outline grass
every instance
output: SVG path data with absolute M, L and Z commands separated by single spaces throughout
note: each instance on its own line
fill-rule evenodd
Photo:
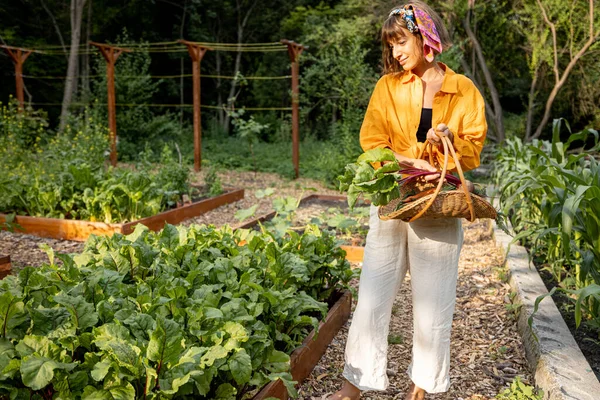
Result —
M 402 336 L 401 335 L 391 334 L 389 335 L 388 336 L 388 344 L 392 345 L 405 343 L 404 342 L 404 340 Z
M 203 165 L 224 169 L 232 169 L 248 171 L 253 171 L 256 165 L 257 172 L 265 172 L 276 173 L 288 179 L 294 179 L 294 168 L 292 158 L 292 142 L 278 142 L 274 143 L 258 142 L 253 145 L 254 159 L 247 141 L 234 137 L 227 138 L 208 138 L 203 140 L 203 147 L 202 151 Z M 300 143 L 299 155 L 300 159 L 300 176 L 318 180 L 333 188 L 338 187 L 337 176 L 342 173 L 346 162 L 334 143 L 325 141 L 307 140 Z

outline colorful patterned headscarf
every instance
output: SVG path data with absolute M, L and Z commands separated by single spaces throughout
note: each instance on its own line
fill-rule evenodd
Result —
M 423 40 L 423 53 L 427 62 L 432 62 L 434 59 L 434 50 L 441 54 L 442 50 L 442 46 L 440 37 L 434 23 L 429 14 L 417 7 L 411 5 L 407 5 L 402 8 L 392 10 L 389 16 L 396 15 L 400 15 L 406 23 L 408 30 L 412 33 L 420 32 Z

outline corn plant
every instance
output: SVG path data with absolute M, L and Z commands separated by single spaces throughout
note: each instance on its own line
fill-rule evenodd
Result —
M 581 321 L 582 309 L 592 319 L 591 323 L 600 329 L 600 292 L 595 285 L 600 284 L 600 165 L 594 157 L 600 148 L 597 131 L 589 130 L 570 135 L 566 142 L 560 142 L 561 120 L 554 120 L 552 142 L 534 141 L 530 144 L 524 144 L 518 139 L 509 140 L 497 153 L 496 161 L 495 180 L 500 189 L 500 203 L 503 212 L 509 216 L 517 234 L 514 240 L 523 240 L 531 249 L 530 254 L 541 258 L 545 269 L 550 272 L 563 290 L 576 299 L 577 322 Z M 569 152 L 570 146 L 577 141 L 587 141 L 593 139 L 593 147 Z M 570 134 L 570 127 L 565 123 Z

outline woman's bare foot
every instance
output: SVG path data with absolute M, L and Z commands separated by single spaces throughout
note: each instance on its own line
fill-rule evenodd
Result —
M 405 400 L 421 400 L 425 399 L 425 390 L 418 387 L 413 383 L 412 382 L 407 393 L 405 397 Z
M 359 389 L 349 382 L 350 381 L 345 380 L 342 388 L 338 391 L 330 396 L 327 400 L 356 400 L 360 399 L 360 389 Z

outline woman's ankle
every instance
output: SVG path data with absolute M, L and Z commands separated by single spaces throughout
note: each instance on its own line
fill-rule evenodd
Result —
M 355 386 L 347 380 L 345 379 L 341 389 L 328 398 L 334 400 L 357 400 L 360 398 L 361 390 Z
M 405 400 L 420 400 L 425 399 L 425 394 L 426 394 L 425 390 L 415 385 L 415 384 L 411 382 L 407 394 L 406 392 Z

